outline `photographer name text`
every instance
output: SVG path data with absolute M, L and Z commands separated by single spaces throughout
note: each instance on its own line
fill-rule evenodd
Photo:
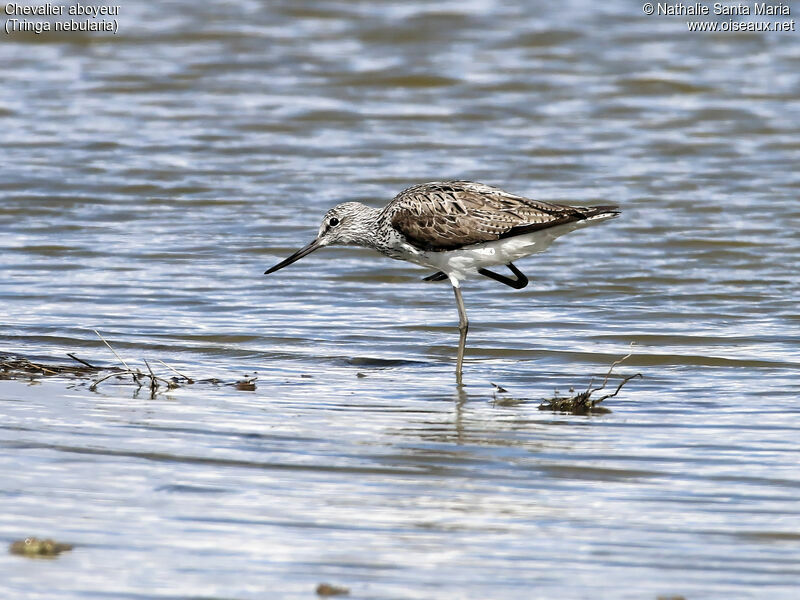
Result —
M 680 2 L 676 3 L 655 3 L 655 14 L 667 16 L 707 16 L 712 14 L 718 16 L 791 16 L 790 6 L 786 4 L 755 3 L 751 5 L 743 3 L 733 3 L 729 4 L 717 2 L 712 5 L 701 3 L 687 4 Z

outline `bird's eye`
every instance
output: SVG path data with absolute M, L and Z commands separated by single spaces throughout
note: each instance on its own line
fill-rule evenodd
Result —
M 339 219 L 335 217 L 334 217 L 329 220 L 329 226 L 333 227 L 339 224 Z

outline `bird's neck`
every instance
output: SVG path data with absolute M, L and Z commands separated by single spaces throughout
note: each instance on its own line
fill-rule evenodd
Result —
M 382 235 L 380 231 L 381 228 L 380 209 L 372 208 L 364 205 L 363 208 L 354 218 L 351 226 L 355 235 L 348 241 L 348 245 L 354 245 L 377 249 L 380 247 Z

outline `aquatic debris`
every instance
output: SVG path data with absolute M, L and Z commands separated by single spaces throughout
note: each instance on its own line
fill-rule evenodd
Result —
M 38 363 L 23 357 L 0 356 L 0 379 L 16 379 L 24 377 L 48 376 L 61 375 L 74 375 L 83 376 L 96 373 L 102 369 L 76 357 L 68 352 L 68 356 L 81 363 L 84 366 L 70 365 L 58 365 Z
M 194 380 L 191 378 L 178 371 L 174 368 L 163 361 L 157 359 L 161 364 L 171 370 L 177 375 L 181 378 L 185 379 L 187 384 L 193 384 Z
M 158 375 L 148 359 L 143 357 L 144 369 L 139 368 L 123 358 L 97 330 L 92 330 L 122 365 L 110 366 L 93 364 L 71 353 L 65 353 L 79 365 L 68 365 L 36 362 L 24 357 L 0 354 L 0 380 L 22 380 L 35 381 L 40 377 L 49 377 L 61 375 L 70 375 L 84 380 L 89 379 L 91 391 L 97 391 L 98 386 L 109 379 L 130 380 L 137 386 L 134 395 L 146 385 L 152 399 L 165 390 L 172 390 L 182 386 L 198 383 L 230 386 L 242 391 L 256 391 L 257 371 L 251 376 L 246 373 L 242 379 L 231 382 L 212 377 L 196 380 L 159 359 L 155 360 L 175 374 L 168 378 Z
M 624 385 L 632 379 L 637 377 L 642 378 L 640 373 L 624 377 L 614 392 L 593 399 L 592 395 L 601 390 L 605 389 L 613 369 L 633 354 L 629 354 L 613 363 L 606 374 L 601 387 L 592 388 L 593 379 L 591 380 L 587 389 L 581 393 L 575 394 L 574 389 L 570 387 L 569 396 L 562 396 L 556 389 L 553 397 L 542 400 L 538 408 L 542 410 L 571 413 L 576 415 L 595 414 L 603 414 L 611 412 L 608 408 L 596 406 L 602 401 L 617 395 Z M 529 401 L 525 398 L 516 398 L 510 395 L 502 396 L 509 393 L 507 389 L 496 383 L 490 382 L 494 389 L 492 396 L 494 406 L 515 406 Z
M 78 357 L 73 353 L 66 353 L 66 355 L 76 361 L 81 363 L 87 367 L 91 369 L 97 369 L 99 368 L 82 359 Z
M 236 389 L 242 391 L 256 391 L 256 383 L 257 377 L 253 377 L 251 378 L 247 378 L 236 382 L 235 385 Z
M 57 542 L 51 539 L 41 539 L 34 537 L 30 537 L 23 540 L 19 540 L 12 542 L 9 548 L 9 553 L 32 558 L 53 558 L 65 551 L 70 551 L 75 547 L 71 544 Z
M 575 415 L 600 414 L 607 414 L 612 411 L 605 407 L 595 406 L 606 397 L 591 401 L 590 396 L 586 395 L 589 391 L 582 392 L 576 395 L 566 396 L 562 396 L 558 390 L 555 390 L 553 397 L 542 400 L 542 403 L 538 406 L 539 410 L 549 410 L 554 412 L 569 413 Z M 574 388 L 570 388 L 570 393 L 574 392 Z
M 316 594 L 323 597 L 341 595 L 349 595 L 350 591 L 349 588 L 338 586 L 333 585 L 326 583 L 320 583 L 316 589 Z
M 641 372 L 624 377 L 614 392 L 592 400 L 593 394 L 606 388 L 610 376 L 615 366 L 620 364 L 633 354 L 629 354 L 613 363 L 606 374 L 601 387 L 592 388 L 593 378 L 586 390 L 577 394 L 569 396 L 560 396 L 557 390 L 553 397 L 543 400 L 539 406 L 539 410 L 548 410 L 556 412 L 565 412 L 577 415 L 605 413 L 611 410 L 596 406 L 605 399 L 616 396 L 627 382 L 637 377 L 642 378 Z M 570 392 L 575 393 L 571 388 Z
M 94 381 L 88 388 L 92 391 L 96 391 L 98 385 L 103 382 L 115 376 L 120 378 L 126 375 L 130 375 L 132 379 L 133 383 L 137 384 L 137 391 L 142 387 L 145 380 L 149 377 L 149 386 L 151 398 L 155 398 L 159 390 L 161 383 L 165 384 L 168 390 L 174 389 L 180 387 L 174 377 L 169 380 L 155 375 L 147 360 L 143 359 L 149 373 L 144 373 L 139 369 L 132 369 L 128 364 L 116 351 L 109 343 L 97 330 L 93 330 L 97 335 L 123 365 L 125 369 L 119 369 Z M 193 382 L 190 378 L 180 375 L 189 382 Z M 176 369 L 171 369 L 175 372 L 178 373 Z

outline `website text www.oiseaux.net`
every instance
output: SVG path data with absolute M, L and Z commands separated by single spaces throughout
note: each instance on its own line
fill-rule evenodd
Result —
M 690 32 L 738 32 L 742 31 L 751 32 L 772 32 L 795 31 L 795 19 L 787 21 L 780 21 L 750 22 L 729 20 L 727 21 L 691 21 L 687 22 L 687 27 Z

